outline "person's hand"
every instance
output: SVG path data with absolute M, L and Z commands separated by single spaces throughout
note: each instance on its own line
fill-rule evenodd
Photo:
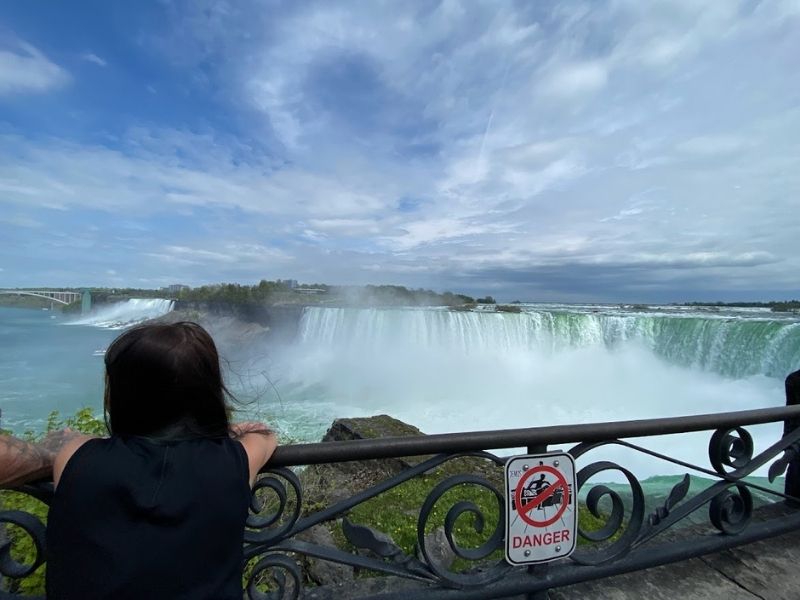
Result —
M 80 433 L 67 429 L 49 432 L 41 441 L 34 443 L 19 439 L 9 435 L 0 435 L 0 488 L 8 488 L 17 487 L 25 483 L 53 475 L 53 466 L 57 455 L 63 447 L 74 439 L 84 437 Z
M 46 435 L 41 441 L 36 444 L 40 449 L 54 457 L 68 441 L 82 436 L 81 432 L 76 432 L 69 428 L 51 431 L 46 434 Z
M 266 425 L 259 422 L 243 422 L 241 423 L 236 423 L 231 425 L 231 432 L 233 438 L 238 438 L 249 433 L 273 434 L 273 431 Z
M 248 458 L 249 476 L 249 484 L 252 488 L 260 470 L 270 458 L 278 445 L 277 435 L 266 425 L 258 422 L 245 422 L 231 425 L 231 434 L 233 438 L 243 445 Z

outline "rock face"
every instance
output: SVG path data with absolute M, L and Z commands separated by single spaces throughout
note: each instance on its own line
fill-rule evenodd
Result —
M 230 318 L 244 324 L 253 324 L 258 325 L 270 332 L 270 336 L 279 341 L 288 341 L 294 339 L 305 307 L 301 305 L 238 305 L 227 303 L 176 301 L 174 312 L 185 313 L 192 313 L 206 319 L 212 320 L 216 318 Z
M 352 581 L 354 577 L 354 570 L 352 566 L 302 556 L 304 570 L 308 579 L 318 585 L 328 585 Z M 296 539 L 323 546 L 335 546 L 334 538 L 328 528 L 324 525 L 317 525 L 298 535 Z
M 420 458 L 406 458 L 314 465 L 310 465 L 299 474 L 303 487 L 305 501 L 303 510 L 308 513 L 339 502 L 380 481 L 398 473 Z M 386 415 L 363 418 L 344 418 L 335 420 L 321 441 L 328 442 L 373 438 L 424 435 L 419 429 Z M 320 587 L 306 589 L 306 597 L 314 597 L 315 590 L 339 590 L 332 593 L 334 597 L 345 597 L 350 584 L 341 587 L 343 582 L 353 582 L 354 572 L 352 567 L 312 558 L 302 558 L 303 571 L 307 581 Z M 335 521 L 318 525 L 297 536 L 301 540 L 328 547 L 336 546 L 332 530 L 341 530 L 340 522 Z M 385 589 L 385 578 L 378 578 L 384 581 L 371 585 L 370 589 Z
M 302 475 L 306 496 L 327 505 L 340 501 L 382 480 L 397 474 L 406 468 L 421 461 L 425 457 L 408 457 L 340 463 L 313 465 L 306 468 Z M 419 429 L 387 415 L 378 415 L 373 417 L 359 418 L 344 418 L 335 420 L 323 438 L 322 442 L 333 442 L 347 440 L 424 435 Z
M 304 306 L 278 306 L 250 307 L 246 310 L 230 306 L 197 304 L 182 302 L 177 302 L 175 310 L 150 321 L 156 323 L 174 323 L 180 321 L 191 321 L 196 322 L 208 330 L 224 355 L 245 347 L 252 348 L 261 342 L 267 342 L 271 345 L 287 343 L 294 340 L 303 311 Z

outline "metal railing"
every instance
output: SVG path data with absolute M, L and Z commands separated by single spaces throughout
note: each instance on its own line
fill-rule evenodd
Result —
M 786 378 L 787 407 L 659 419 L 422 436 L 329 442 L 280 447 L 256 484 L 245 539 L 244 554 L 248 565 L 247 598 L 300 598 L 308 589 L 301 563 L 311 560 L 343 565 L 412 582 L 414 598 L 493 598 L 526 593 L 531 599 L 544 590 L 688 559 L 800 529 L 800 510 L 767 519 L 754 518 L 753 490 L 794 507 L 800 505 L 800 370 Z M 571 556 L 537 568 L 513 567 L 503 559 L 505 498 L 501 482 L 506 458 L 492 453 L 496 450 L 524 447 L 530 452 L 545 452 L 550 445 L 576 444 L 568 450 L 578 465 L 575 491 L 582 500 L 580 511 L 589 511 L 602 524 L 594 530 L 578 529 L 583 542 Z M 351 521 L 347 516 L 357 507 L 425 474 L 444 471 L 418 508 L 416 523 L 416 551 L 403 550 L 387 533 Z M 393 458 L 422 456 L 391 476 L 320 509 L 304 495 L 303 471 L 293 467 Z M 661 505 L 648 510 L 642 483 L 629 468 L 608 460 L 590 460 L 593 450 L 615 445 L 682 468 L 688 474 L 673 487 Z M 686 462 L 624 439 L 709 431 L 708 466 Z M 24 577 L 44 561 L 44 524 L 27 513 L 0 511 L 0 522 L 16 524 L 32 538 L 38 553 L 34 562 L 24 566 L 13 560 L 8 543 L 0 542 L 0 573 L 7 578 Z M 429 546 L 435 505 L 448 504 L 442 528 L 457 567 L 442 563 Z M 706 509 L 702 519 L 717 531 L 716 535 L 702 534 L 691 528 L 690 537 L 672 536 L 659 544 L 660 534 Z M 784 436 L 756 454 L 749 425 L 784 422 Z M 461 547 L 456 523 L 467 514 L 474 529 L 485 532 L 478 546 Z M 478 488 L 498 503 L 493 516 L 472 501 L 456 498 L 469 487 Z M 303 534 L 323 523 L 338 529 L 339 543 L 310 542 Z M 783 491 L 747 479 L 754 471 L 767 467 L 770 482 L 788 470 Z M 627 485 L 627 494 L 591 479 L 613 473 Z M 689 496 L 689 471 L 711 479 L 705 488 Z M 447 465 L 464 458 L 481 467 L 470 472 L 447 472 Z M 52 485 L 25 486 L 22 490 L 48 503 Z M 405 600 L 410 592 L 389 587 L 371 597 Z

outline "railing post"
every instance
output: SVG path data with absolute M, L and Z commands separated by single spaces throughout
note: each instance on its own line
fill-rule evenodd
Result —
M 785 483 L 785 493 L 791 496 L 800 497 L 800 458 L 796 457 L 789 464 L 786 474 Z M 800 369 L 788 375 L 785 380 L 786 406 L 800 405 Z M 793 431 L 800 426 L 800 418 L 793 418 L 785 420 L 784 431 L 784 436 Z M 787 504 L 794 507 L 800 507 L 800 503 L 793 501 L 787 500 Z
M 529 575 L 541 577 L 546 576 L 550 566 L 545 562 L 544 564 L 534 565 L 528 567 Z M 549 591 L 546 589 L 535 592 L 526 594 L 526 600 L 549 600 Z M 546 453 L 548 449 L 546 444 L 539 444 L 537 445 L 532 445 L 527 447 L 527 454 L 537 454 Z

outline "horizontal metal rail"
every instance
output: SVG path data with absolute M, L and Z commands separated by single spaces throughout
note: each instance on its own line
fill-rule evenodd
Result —
M 316 563 L 348 568 L 353 575 L 365 570 L 397 577 L 418 587 L 367 592 L 372 599 L 389 600 L 411 597 L 433 600 L 456 598 L 497 598 L 524 594 L 536 598 L 546 590 L 661 565 L 800 530 L 800 375 L 800 370 L 786 378 L 786 407 L 639 420 L 316 443 L 280 446 L 256 483 L 244 536 L 243 557 L 253 561 L 245 593 L 252 600 L 265 597 L 267 585 L 273 598 L 299 599 Z M 567 559 L 531 569 L 511 565 L 499 557 L 510 534 L 505 527 L 510 504 L 508 484 L 502 481 L 506 458 L 490 452 L 496 449 L 526 448 L 535 453 L 576 443 L 566 450 L 580 465 L 570 492 L 583 499 L 580 510 L 591 512 L 603 525 L 585 532 L 578 521 L 576 534 L 586 541 Z M 380 521 L 371 525 L 355 509 L 412 480 L 433 474 L 436 482 L 406 526 L 415 528 L 415 549 L 399 545 Z M 611 444 L 681 467 L 687 471 L 663 499 L 646 498 L 642 483 L 630 469 L 591 453 Z M 13 560 L 8 543 L 0 545 L 0 575 L 19 581 L 46 559 L 44 523 L 32 514 L 0 509 L 0 522 L 15 525 L 31 538 L 37 551 L 32 563 L 24 565 Z M 656 452 L 635 438 L 710 431 L 707 457 L 711 468 Z M 351 489 L 342 489 L 341 477 L 370 465 L 344 465 L 336 480 L 336 469 L 291 469 L 286 467 L 403 457 L 426 456 L 425 460 L 376 471 L 378 480 L 355 481 Z M 757 453 L 748 426 L 780 422 L 783 431 L 775 442 Z M 767 465 L 771 482 L 786 472 L 784 493 L 747 478 Z M 53 485 L 40 483 L 20 490 L 49 504 Z M 758 510 L 754 490 L 786 503 Z M 678 535 L 658 536 L 689 519 L 701 519 Z M 602 482 L 612 472 L 624 478 L 623 488 L 613 488 Z M 462 535 L 461 526 L 482 534 L 477 546 Z M 468 568 L 445 561 L 440 552 L 469 562 Z M 333 540 L 335 530 L 349 543 L 345 548 Z M 320 482 L 329 479 L 337 494 L 327 492 Z M 703 477 L 698 486 L 691 482 L 690 471 Z M 435 540 L 434 530 L 444 534 L 446 545 Z M 480 503 L 474 500 L 476 490 L 489 499 Z M 708 534 L 707 522 L 722 535 Z M 469 459 L 457 468 L 454 460 Z
M 496 449 L 584 442 L 600 442 L 616 439 L 693 432 L 785 421 L 800 418 L 800 405 L 782 407 L 676 417 L 571 425 L 563 425 L 517 429 L 366 439 L 288 445 L 279 447 L 268 464 L 268 468 L 445 453 L 457 453 Z

